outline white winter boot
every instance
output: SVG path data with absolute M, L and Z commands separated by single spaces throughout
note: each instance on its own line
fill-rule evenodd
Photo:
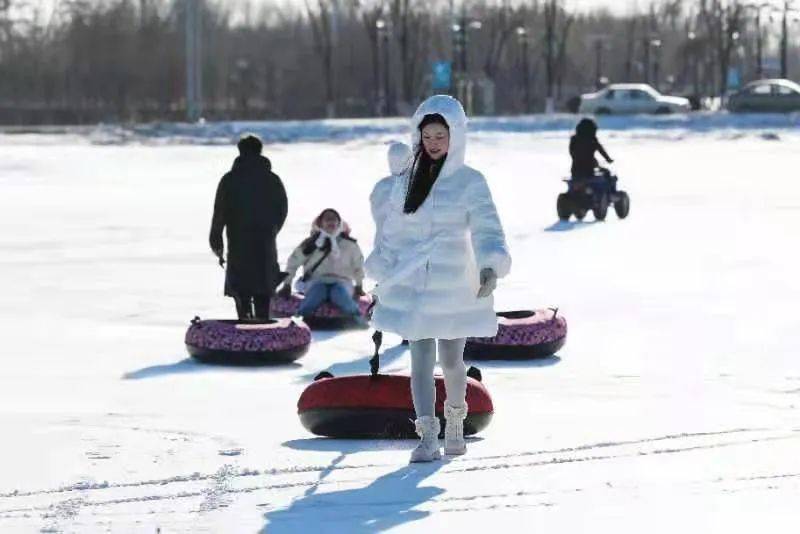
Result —
M 438 418 L 434 416 L 424 416 L 415 420 L 416 433 L 421 437 L 421 441 L 412 452 L 410 460 L 411 463 L 422 462 L 430 462 L 441 458 L 438 435 L 440 431 L 440 424 Z
M 445 430 L 445 442 L 444 447 L 446 455 L 463 455 L 466 451 L 466 444 L 463 433 L 463 423 L 467 413 L 467 405 L 455 406 L 445 403 L 445 411 L 444 413 L 446 421 Z

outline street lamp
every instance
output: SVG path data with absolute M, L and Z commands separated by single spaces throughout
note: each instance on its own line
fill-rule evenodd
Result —
M 466 12 L 466 3 L 462 0 L 460 16 L 454 20 L 451 27 L 452 31 L 453 45 L 453 71 L 455 75 L 456 83 L 456 95 L 462 102 L 466 102 L 467 107 L 471 108 L 471 97 L 472 85 L 468 78 L 469 69 L 468 58 L 468 30 L 480 30 L 482 27 L 482 22 L 475 20 L 468 20 Z
M 695 32 L 690 30 L 687 35 L 690 44 L 689 49 L 689 54 L 691 55 L 692 65 L 692 74 L 694 91 L 694 95 L 698 98 L 700 93 L 699 74 L 699 66 L 700 60 L 695 43 L 697 36 Z
M 390 29 L 386 21 L 379 19 L 375 22 L 377 33 L 377 41 L 379 52 L 377 57 L 384 56 L 381 62 L 383 65 L 383 81 L 382 86 L 379 90 L 379 98 L 381 111 L 381 115 L 388 115 L 392 113 L 391 99 L 390 68 L 390 50 L 389 45 Z
M 651 47 L 654 49 L 654 53 L 655 57 L 654 61 L 653 70 L 654 85 L 656 90 L 660 89 L 659 88 L 659 82 L 660 60 L 660 52 L 662 44 L 661 40 L 657 38 L 650 39 L 648 48 Z M 649 72 L 648 75 L 649 78 Z
M 198 121 L 202 114 L 203 90 L 202 82 L 203 78 L 202 67 L 202 10 L 200 4 L 202 0 L 185 0 L 185 36 L 186 62 L 186 105 L 187 117 L 190 122 Z
M 516 32 L 520 44 L 522 48 L 523 76 L 524 84 L 525 108 L 525 113 L 530 113 L 530 77 L 529 72 L 528 49 L 529 38 L 528 33 L 525 27 L 520 26 L 516 28 Z
M 602 55 L 604 47 L 604 43 L 601 38 L 597 38 L 595 42 L 595 86 L 598 91 L 602 88 Z

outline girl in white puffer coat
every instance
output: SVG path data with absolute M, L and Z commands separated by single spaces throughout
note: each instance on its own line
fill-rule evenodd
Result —
M 497 325 L 492 296 L 498 278 L 508 274 L 511 262 L 503 230 L 486 181 L 482 174 L 464 164 L 467 120 L 460 102 L 451 97 L 438 94 L 422 103 L 412 119 L 414 159 L 408 170 L 395 179 L 389 196 L 372 194 L 382 205 L 371 207 L 376 219 L 376 245 L 365 264 L 366 271 L 378 284 L 375 290 L 378 300 L 372 318 L 374 328 L 395 333 L 411 341 L 412 367 L 411 386 L 416 416 L 416 429 L 422 440 L 412 453 L 411 461 L 431 461 L 440 457 L 438 440 L 439 422 L 434 413 L 435 395 L 433 375 L 438 340 L 439 361 L 444 372 L 447 397 L 445 404 L 445 454 L 463 454 L 466 449 L 463 433 L 463 421 L 466 416 L 466 370 L 462 359 L 466 336 L 489 337 L 496 335 Z

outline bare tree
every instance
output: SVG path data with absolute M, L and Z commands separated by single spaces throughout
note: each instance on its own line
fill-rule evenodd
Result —
M 381 84 L 380 75 L 381 71 L 380 66 L 379 48 L 379 20 L 382 26 L 381 31 L 389 31 L 384 20 L 386 6 L 383 0 L 350 0 L 354 10 L 358 15 L 362 24 L 369 43 L 371 61 L 373 78 L 372 80 L 373 84 L 372 106 L 377 112 Z M 384 69 L 392 68 L 387 64 Z
M 700 0 L 699 9 L 707 32 L 714 47 L 716 63 L 718 70 L 718 96 L 724 96 L 727 91 L 728 75 L 732 53 L 743 27 L 744 17 L 744 5 L 737 0 L 727 2 L 720 0 Z
M 565 13 L 559 0 L 545 0 L 544 11 L 544 42 L 546 77 L 546 112 L 554 111 L 554 89 L 557 79 L 559 69 L 563 60 L 563 56 L 560 52 L 563 46 L 565 54 L 566 38 L 569 32 L 569 27 L 572 23 L 572 16 Z
M 418 94 L 417 88 L 421 77 L 423 67 L 428 63 L 428 45 L 431 39 L 432 29 L 427 10 L 429 6 L 425 3 L 418 9 L 412 0 L 391 0 L 390 10 L 393 32 L 399 46 L 400 67 L 402 80 L 401 84 L 402 90 L 401 97 L 406 107 L 411 106 Z
M 517 28 L 525 23 L 526 15 L 531 13 L 535 16 L 538 9 L 538 1 L 534 0 L 531 5 L 524 4 L 514 7 L 509 0 L 503 0 L 499 5 L 484 5 L 482 14 L 486 45 L 483 66 L 484 75 L 488 78 L 494 80 L 503 60 L 504 53 Z
M 325 89 L 326 114 L 329 119 L 336 116 L 336 106 L 334 71 L 335 26 L 336 22 L 335 17 L 338 17 L 336 0 L 317 0 L 316 10 L 309 5 L 309 0 L 305 0 L 307 12 L 314 40 L 314 47 L 321 62 Z

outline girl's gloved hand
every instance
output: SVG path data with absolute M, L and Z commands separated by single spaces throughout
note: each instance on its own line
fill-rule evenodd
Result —
M 497 276 L 494 270 L 490 268 L 483 268 L 480 273 L 480 288 L 477 294 L 477 298 L 485 298 L 491 295 L 496 288 L 497 284 Z

